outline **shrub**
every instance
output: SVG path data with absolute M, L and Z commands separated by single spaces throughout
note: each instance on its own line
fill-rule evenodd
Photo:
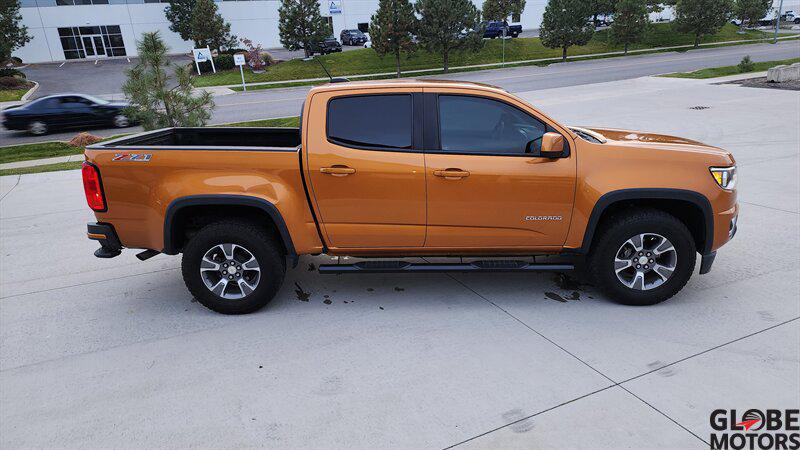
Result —
M 0 68 L 0 77 L 11 77 L 26 78 L 25 74 L 21 71 L 17 69 L 11 68 Z
M 213 57 L 214 65 L 217 71 L 233 69 L 235 67 L 232 55 L 224 54 L 220 54 L 220 55 Z M 211 63 L 206 61 L 199 64 L 200 68 L 202 74 L 212 73 L 212 68 Z M 195 63 L 191 63 L 190 65 L 192 73 L 196 74 L 196 67 Z
M 233 56 L 229 54 L 221 54 L 214 58 L 215 66 L 217 70 L 229 70 L 235 67 L 234 63 Z
M 0 76 L 0 89 L 18 89 L 27 88 L 29 84 L 24 78 L 20 78 L 12 76 Z
M 744 73 L 751 72 L 755 69 L 755 65 L 752 61 L 749 55 L 747 55 L 742 58 L 741 62 L 737 66 L 739 73 Z
M 255 45 L 250 39 L 243 38 L 241 41 L 248 49 L 245 57 L 249 66 L 250 66 L 253 71 L 259 71 L 263 70 L 268 64 L 266 60 L 262 56 L 264 52 L 263 52 L 261 44 Z

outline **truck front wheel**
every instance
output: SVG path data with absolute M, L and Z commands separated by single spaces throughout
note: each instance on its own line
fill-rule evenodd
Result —
M 207 225 L 194 235 L 185 246 L 182 261 L 182 272 L 185 283 L 191 294 L 202 304 L 210 309 L 223 314 L 244 314 L 256 311 L 271 301 L 278 291 L 283 281 L 285 272 L 285 262 L 272 236 L 262 228 L 244 221 L 223 221 Z
M 694 269 L 696 258 L 695 244 L 692 235 L 684 224 L 674 216 L 658 210 L 643 210 L 616 216 L 602 224 L 603 228 L 593 240 L 594 245 L 589 256 L 589 270 L 594 280 L 602 290 L 619 303 L 638 306 L 655 304 L 670 298 L 682 289 L 688 281 Z

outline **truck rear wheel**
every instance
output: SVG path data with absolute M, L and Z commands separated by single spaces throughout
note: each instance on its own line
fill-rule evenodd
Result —
M 186 244 L 182 259 L 182 272 L 185 283 L 191 294 L 202 304 L 210 309 L 223 314 L 244 314 L 256 311 L 271 301 L 281 287 L 285 273 L 285 260 L 279 251 L 279 247 L 272 236 L 264 229 L 246 221 L 222 221 L 205 226 Z
M 614 217 L 603 225 L 604 229 L 593 239 L 594 245 L 589 257 L 589 270 L 594 280 L 602 290 L 619 303 L 636 306 L 651 305 L 661 302 L 673 296 L 683 288 L 691 276 L 696 262 L 696 253 L 694 239 L 685 225 L 674 216 L 658 210 L 643 210 Z

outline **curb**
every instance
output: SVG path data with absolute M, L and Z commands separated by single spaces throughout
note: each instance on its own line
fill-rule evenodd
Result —
M 29 80 L 30 81 L 34 83 L 34 86 L 28 90 L 28 92 L 21 97 L 20 101 L 23 103 L 27 102 L 30 97 L 39 87 L 40 86 L 38 82 Z
M 508 67 L 546 62 L 560 62 L 564 60 L 560 57 L 536 59 L 472 65 L 450 67 L 449 70 L 459 70 L 479 68 Z M 247 86 L 264 86 L 325 81 L 329 80 L 328 76 L 316 78 L 285 80 L 247 83 Z M 631 50 L 626 55 L 652 53 L 656 53 L 664 51 L 697 48 L 692 44 L 684 45 Z M 769 41 L 774 41 L 773 37 L 767 38 L 717 42 L 701 44 L 697 47 L 724 46 L 729 46 L 748 43 L 755 43 Z M 577 60 L 613 56 L 626 56 L 624 51 L 567 56 L 567 60 Z M 396 72 L 383 72 L 379 73 L 348 75 L 336 75 L 340 77 L 345 77 L 351 79 L 392 76 L 396 75 Z M 418 74 L 444 71 L 443 68 L 418 69 L 403 71 L 403 74 Z M 206 88 L 210 87 L 241 88 L 241 83 L 237 84 L 206 86 L 197 88 Z M 779 37 L 778 40 L 800 40 L 797 35 Z

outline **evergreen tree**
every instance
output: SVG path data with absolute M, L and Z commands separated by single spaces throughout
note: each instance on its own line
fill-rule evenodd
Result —
M 485 0 L 482 7 L 482 15 L 484 20 L 491 21 L 504 21 L 511 15 L 521 15 L 525 7 L 525 0 Z
M 732 13 L 733 5 L 731 0 L 678 0 L 675 9 L 675 19 L 674 24 L 678 32 L 692 33 L 695 37 L 694 46 L 698 47 L 703 36 L 717 33 L 728 21 Z
M 141 41 L 137 42 L 139 60 L 136 66 L 126 71 L 127 79 L 122 89 L 131 105 L 128 112 L 129 116 L 141 122 L 145 130 L 149 130 L 167 127 L 193 127 L 204 126 L 210 117 L 214 103 L 210 93 L 204 91 L 198 95 L 193 92 L 193 83 L 189 68 L 185 65 L 173 65 L 167 56 L 167 47 L 158 32 L 143 33 Z M 170 81 L 166 70 L 170 68 L 174 70 L 174 80 Z
M 0 0 L 0 63 L 3 63 L 10 59 L 13 51 L 23 46 L 27 43 L 31 41 L 32 37 L 28 34 L 26 26 L 19 24 L 22 18 L 19 11 L 20 7 L 20 0 Z
M 449 71 L 449 58 L 451 53 L 468 50 L 478 50 L 483 46 L 482 36 L 483 32 L 480 22 L 480 13 L 474 5 L 471 0 L 418 0 L 415 5 L 415 9 L 420 18 L 418 30 L 418 38 L 422 46 L 429 52 L 442 54 L 444 73 Z
M 218 7 L 213 0 L 197 0 L 191 14 L 191 36 L 196 48 L 208 47 L 218 50 L 235 47 L 238 38 L 230 33 L 231 25 L 225 21 L 218 11 Z
M 169 0 L 169 4 L 165 9 L 165 15 L 170 23 L 169 29 L 174 32 L 179 34 L 184 41 L 193 41 L 192 18 L 192 14 L 197 0 Z
M 772 6 L 772 0 L 735 0 L 734 7 L 734 14 L 741 22 L 740 28 L 743 29 L 747 23 L 752 26 L 768 14 Z
M 562 48 L 562 60 L 566 60 L 568 47 L 575 45 L 586 45 L 594 34 L 594 26 L 589 23 L 592 12 L 587 2 L 580 0 L 549 0 L 544 12 L 540 32 L 541 43 L 547 48 Z
M 332 34 L 331 30 L 325 18 L 321 16 L 319 2 L 315 0 L 282 0 L 279 9 L 279 32 L 280 40 L 284 47 L 290 50 L 304 49 L 306 57 L 310 56 L 310 48 L 313 43 L 320 42 Z
M 372 16 L 369 28 L 369 32 L 372 43 L 372 48 L 382 57 L 387 54 L 392 54 L 395 58 L 397 75 L 398 79 L 401 74 L 400 59 L 403 52 L 409 53 L 414 51 L 416 47 L 412 37 L 416 29 L 417 20 L 414 14 L 413 6 L 406 0 L 380 0 L 377 12 Z
M 616 6 L 616 10 L 614 22 L 611 26 L 611 37 L 614 42 L 624 44 L 624 53 L 628 53 L 629 44 L 639 41 L 644 35 L 649 25 L 649 16 L 646 0 L 619 0 Z

